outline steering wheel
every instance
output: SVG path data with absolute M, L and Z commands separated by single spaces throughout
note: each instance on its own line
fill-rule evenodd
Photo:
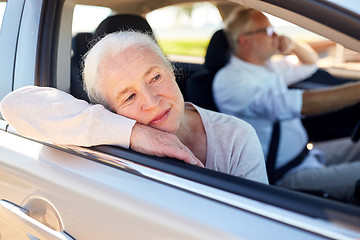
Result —
M 351 139 L 353 142 L 357 142 L 360 138 L 360 120 L 359 120 L 356 125 L 352 133 Z

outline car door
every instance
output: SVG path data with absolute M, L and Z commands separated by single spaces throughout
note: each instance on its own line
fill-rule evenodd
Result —
M 356 229 L 359 211 L 354 208 L 298 194 L 193 166 L 171 159 L 162 159 L 137 153 L 130 150 L 112 146 L 101 146 L 89 148 L 70 146 L 62 146 L 41 142 L 21 136 L 3 119 L 0 119 L 0 239 L 203 239 L 305 239 L 350 238 L 359 237 L 359 233 Z M 73 7 L 73 1 L 27 0 L 8 2 L 0 37 L 1 50 L 8 51 L 8 56 L 0 55 L 1 61 L 0 72 L 7 72 L 6 77 L 0 76 L 1 86 L 6 86 L 8 90 L 3 90 L 1 98 L 7 93 L 22 86 L 31 85 L 52 86 L 66 90 L 70 81 L 62 83 L 60 79 L 70 79 L 70 63 L 70 45 L 71 39 L 70 30 L 61 27 L 72 21 L 68 19 Z
M 172 175 L 165 174 L 160 181 L 161 171 L 134 163 L 125 159 L 87 149 L 51 145 L 22 137 L 1 118 L 0 145 L 0 233 L 1 239 L 160 239 L 234 239 L 233 235 L 241 232 L 226 222 L 225 218 L 236 224 L 243 218 L 258 218 L 261 222 L 267 220 L 203 196 L 198 192 L 209 192 L 208 187 L 179 178 L 175 181 Z M 3 90 L 2 97 L 12 90 L 27 85 L 57 85 L 54 79 L 57 53 L 52 52 L 60 34 L 56 29 L 61 21 L 57 16 L 61 11 L 63 6 L 57 1 L 30 1 L 9 2 L 5 14 L 1 38 L 3 48 L 8 52 L 8 56 L 2 55 L 2 61 L 8 63 L 2 65 L 2 71 L 9 73 L 1 79 L 1 84 L 8 87 Z M 229 214 L 218 217 L 220 212 Z M 178 187 L 185 184 L 188 188 Z M 130 158 L 139 158 L 138 154 Z M 127 151 L 121 150 L 123 156 Z M 178 182 L 175 186 L 170 182 Z M 238 211 L 245 213 L 237 215 Z M 147 161 L 145 156 L 140 157 Z

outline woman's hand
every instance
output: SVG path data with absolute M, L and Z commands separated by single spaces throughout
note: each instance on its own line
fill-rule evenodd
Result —
M 199 166 L 204 167 L 203 163 L 180 141 L 175 134 L 164 132 L 148 126 L 136 123 L 132 130 L 130 141 L 130 148 L 135 151 L 150 155 L 153 155 L 161 157 L 169 157 L 178 159 L 190 164 Z

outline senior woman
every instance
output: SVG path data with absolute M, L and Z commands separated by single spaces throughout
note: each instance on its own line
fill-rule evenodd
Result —
M 135 120 L 137 123 L 151 127 L 174 136 L 180 141 L 179 148 L 187 147 L 195 156 L 196 161 L 191 163 L 225 173 L 264 183 L 268 183 L 264 160 L 260 144 L 254 129 L 248 124 L 237 118 L 206 110 L 189 103 L 184 103 L 183 97 L 175 80 L 173 68 L 153 39 L 146 34 L 130 31 L 124 31 L 107 35 L 95 44 L 85 56 L 83 74 L 85 88 L 90 99 L 95 103 L 99 103 L 114 113 Z M 12 112 L 8 107 L 11 101 L 4 99 L 1 106 L 4 117 L 16 128 L 21 124 L 10 121 Z M 80 104 L 77 99 L 67 98 L 67 108 Z M 77 142 L 67 142 L 67 144 L 82 145 L 82 136 L 75 136 Z M 47 141 L 56 142 L 56 135 L 52 131 L 52 137 L 48 132 Z M 115 120 L 113 124 L 107 125 L 107 132 L 111 132 L 112 127 L 117 128 Z M 59 132 L 66 127 L 59 124 L 57 128 Z M 87 118 L 86 111 L 81 111 L 82 118 Z M 74 116 L 64 117 L 70 121 Z M 21 129 L 24 135 L 29 135 L 24 133 L 26 129 Z M 92 131 L 91 130 L 76 130 L 78 131 Z M 37 124 L 31 124 L 33 128 Z M 37 121 L 33 118 L 32 123 Z M 85 104 L 82 100 L 81 104 Z

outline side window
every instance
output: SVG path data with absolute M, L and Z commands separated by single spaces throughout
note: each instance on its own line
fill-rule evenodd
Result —
M 73 36 L 74 36 L 79 33 L 84 32 L 93 32 L 97 27 L 100 23 L 103 20 L 110 15 L 112 14 L 111 9 L 104 7 L 81 5 L 77 4 L 74 9 L 72 31 Z
M 285 35 L 291 37 L 292 39 L 308 43 L 319 55 L 319 60 L 317 64 L 321 69 L 324 69 L 332 75 L 341 79 L 360 80 L 359 68 L 360 64 L 360 53 L 346 48 L 342 45 L 314 33 L 289 22 L 286 21 L 268 14 L 266 14 L 276 31 L 280 35 Z
M 203 63 L 209 41 L 214 32 L 223 27 L 223 20 L 217 8 L 213 5 L 209 3 L 193 3 L 195 4 L 190 4 L 166 7 L 161 9 L 156 10 L 147 14 L 146 18 L 153 30 L 159 45 L 170 60 L 175 61 L 198 63 Z
M 1 32 L 2 23 L 5 10 L 6 6 L 6 2 L 0 2 L 0 30 Z
M 101 22 L 112 13 L 110 8 L 84 5 L 76 4 L 74 10 L 73 14 L 72 31 L 72 39 L 73 37 L 72 46 L 72 57 L 78 57 L 81 61 L 81 56 L 85 54 L 87 50 L 87 46 L 88 42 L 92 40 L 92 34 Z M 81 67 L 78 64 L 77 68 Z
M 82 64 L 81 64 L 83 55 L 88 51 L 89 43 L 92 39 L 92 34 L 101 22 L 112 13 L 111 9 L 103 7 L 80 5 L 76 5 L 74 11 L 73 16 L 72 31 L 71 64 L 71 93 L 74 97 L 88 101 L 87 95 L 83 89 L 81 73 Z

